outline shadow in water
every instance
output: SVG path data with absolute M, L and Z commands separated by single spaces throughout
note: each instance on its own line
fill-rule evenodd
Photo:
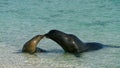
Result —
M 42 49 L 43 50 L 45 51 L 41 51 L 41 50 L 41 48 L 39 48 L 37 48 L 38 51 L 34 53 L 28 53 L 28 54 L 33 55 L 36 53 L 64 53 L 64 50 L 60 49 L 58 49 L 46 50 Z M 26 53 L 27 54 L 27 52 L 22 52 L 22 50 L 17 50 L 16 52 L 12 52 L 18 54 L 22 53 Z M 39 50 L 39 49 L 40 49 L 40 52 Z
M 87 45 L 85 46 L 89 48 L 83 52 L 85 52 L 90 52 L 99 50 L 103 48 L 120 48 L 120 46 L 107 45 L 101 44 L 103 43 L 93 42 L 89 42 L 85 43 Z M 79 58 L 80 56 L 81 58 L 81 54 L 83 53 L 82 51 L 82 53 L 74 53 L 75 56 Z
M 60 53 L 64 52 L 64 50 L 58 49 L 53 49 L 48 51 L 51 53 Z
M 85 52 L 90 52 L 99 50 L 103 48 L 109 48 L 107 47 L 114 48 L 120 48 L 120 46 L 115 46 L 109 45 L 105 45 L 101 43 L 95 42 L 87 42 L 86 44 L 85 42 L 87 49 L 88 47 L 88 49 L 82 52 L 78 53 L 69 53 L 71 54 L 75 55 L 74 56 L 79 58 L 80 56 L 81 58 L 81 54 Z M 41 52 L 38 51 L 37 53 L 65 53 L 65 54 L 69 52 L 64 52 L 64 50 L 60 49 L 53 49 L 51 50 L 46 50 L 42 52 L 40 51 Z M 22 50 L 16 50 L 18 51 L 14 52 L 15 53 L 20 54 L 18 53 L 23 53 Z M 35 55 L 36 56 L 35 52 L 34 54 L 29 54 L 31 55 Z M 41 48 L 40 49 L 41 51 Z
M 89 47 L 88 51 L 92 51 L 97 50 L 104 48 L 107 48 L 105 47 L 109 48 L 108 47 L 113 48 L 120 48 L 120 46 L 107 45 L 101 43 L 95 42 L 89 42 L 85 44 Z

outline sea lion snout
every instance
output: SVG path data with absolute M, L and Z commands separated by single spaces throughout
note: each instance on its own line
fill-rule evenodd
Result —
M 49 34 L 47 33 L 43 35 L 47 38 L 49 38 Z
M 56 30 L 52 30 L 50 31 L 44 35 L 46 36 L 44 37 L 48 38 L 53 37 L 54 33 L 55 35 Z

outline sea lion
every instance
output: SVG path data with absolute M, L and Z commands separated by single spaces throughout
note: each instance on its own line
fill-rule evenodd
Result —
M 25 43 L 22 49 L 22 52 L 32 53 L 30 54 L 37 52 L 43 52 L 47 51 L 37 47 L 37 45 L 39 42 L 44 36 L 45 35 L 37 35 L 35 36 L 31 39 Z
M 65 52 L 74 53 L 79 53 L 93 50 L 97 50 L 102 48 L 103 47 L 99 45 L 101 44 L 93 43 L 85 43 L 83 42 L 78 38 L 74 35 L 72 34 L 68 34 L 58 30 L 52 30 L 45 34 L 45 36 L 50 39 L 51 39 L 56 42 L 63 48 Z

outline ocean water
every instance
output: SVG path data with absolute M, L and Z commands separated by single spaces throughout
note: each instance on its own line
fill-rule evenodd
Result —
M 22 49 L 24 43 L 30 39 L 34 36 L 38 34 L 44 34 L 53 29 L 55 29 L 60 30 L 64 32 L 73 34 L 77 36 L 80 39 L 85 42 L 97 42 L 108 45 L 116 46 L 120 46 L 120 0 L 0 0 L 0 54 L 5 53 L 1 56 L 0 57 L 0 66 L 4 68 L 8 68 L 6 65 L 10 64 L 11 68 L 15 68 L 21 66 L 28 68 L 28 67 L 35 68 L 40 68 L 38 67 L 46 68 L 47 65 L 48 67 L 49 68 L 119 68 L 120 66 L 120 48 L 104 48 L 98 51 L 82 53 L 80 57 L 78 58 L 73 55 L 68 53 L 64 53 L 63 49 L 56 43 L 55 42 L 45 38 L 39 42 L 38 47 L 51 51 L 50 53 L 36 53 L 34 57 L 34 55 L 20 53 L 16 53 Z M 16 57 L 19 59 L 14 59 L 14 57 Z M 11 60 L 6 60 L 6 59 L 10 59 Z M 4 61 L 4 63 L 2 62 L 1 61 Z

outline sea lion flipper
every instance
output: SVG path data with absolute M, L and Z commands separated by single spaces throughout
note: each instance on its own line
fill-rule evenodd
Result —
M 46 50 L 36 47 L 36 51 L 34 52 L 40 52 L 38 53 L 43 52 L 48 52 Z

